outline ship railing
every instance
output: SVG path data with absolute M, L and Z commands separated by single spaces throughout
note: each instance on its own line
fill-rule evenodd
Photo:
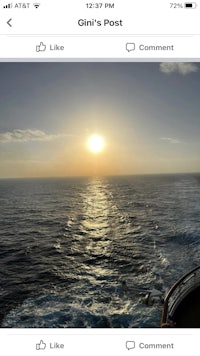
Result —
M 186 296 L 194 290 L 200 285 L 200 266 L 199 266 L 194 269 L 185 275 L 176 282 L 169 291 L 164 301 L 162 317 L 161 322 L 161 327 L 167 324 L 172 317 L 179 304 L 183 301 Z

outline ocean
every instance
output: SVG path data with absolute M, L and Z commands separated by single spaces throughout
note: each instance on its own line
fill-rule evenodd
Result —
M 149 307 L 144 302 L 144 297 L 149 290 L 156 289 L 162 292 L 163 297 L 176 280 L 191 269 L 200 264 L 200 174 L 179 174 L 175 175 L 158 175 L 74 178 L 0 179 L 0 327 L 33 328 L 111 328 L 160 327 L 162 304 L 159 300 Z M 123 280 L 127 283 L 128 291 L 122 287 Z

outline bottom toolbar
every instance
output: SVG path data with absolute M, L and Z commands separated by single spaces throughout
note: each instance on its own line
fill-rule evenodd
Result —
M 1 347 L 1 356 L 25 356 L 48 355 L 57 356 L 61 355 L 82 356 L 124 356 L 128 355 L 149 356 L 160 356 L 164 355 L 177 356 L 195 356 L 199 355 L 199 343 L 198 341 L 200 333 L 199 329 L 171 329 L 169 330 L 163 329 L 75 329 L 0 329 Z

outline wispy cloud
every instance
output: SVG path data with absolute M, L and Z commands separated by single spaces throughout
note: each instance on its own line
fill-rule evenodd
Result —
M 160 140 L 167 142 L 171 144 L 181 144 L 182 143 L 179 139 L 167 137 L 161 137 Z
M 73 136 L 72 135 L 62 134 L 49 134 L 44 132 L 44 131 L 39 130 L 35 130 L 25 129 L 27 130 L 16 129 L 16 130 L 0 133 L 0 143 L 22 142 L 39 141 L 49 141 L 69 136 Z
M 190 73 L 193 73 L 198 71 L 198 67 L 196 64 L 192 63 L 173 63 L 175 62 L 169 63 L 165 62 L 160 64 L 160 71 L 167 74 L 176 73 L 178 73 L 182 75 L 186 75 Z

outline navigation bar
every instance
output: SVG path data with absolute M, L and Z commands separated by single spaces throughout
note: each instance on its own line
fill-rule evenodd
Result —
M 197 2 L 186 3 L 193 6 L 188 11 L 185 7 L 185 2 L 174 3 L 167 0 L 155 0 L 152 2 L 148 0 L 139 1 L 135 0 L 112 1 L 90 2 L 79 0 L 67 1 L 65 0 L 49 1 L 40 0 L 39 7 L 35 8 L 36 3 L 12 3 L 12 8 L 5 8 L 0 5 L 0 33 L 5 35 L 9 34 L 46 35 L 50 34 L 55 35 L 75 35 L 97 35 L 124 34 L 129 35 L 136 34 L 140 35 L 153 34 L 172 35 L 191 34 L 200 34 L 199 18 L 200 16 L 200 7 Z M 11 18 L 15 19 L 15 24 L 10 31 L 6 23 Z

